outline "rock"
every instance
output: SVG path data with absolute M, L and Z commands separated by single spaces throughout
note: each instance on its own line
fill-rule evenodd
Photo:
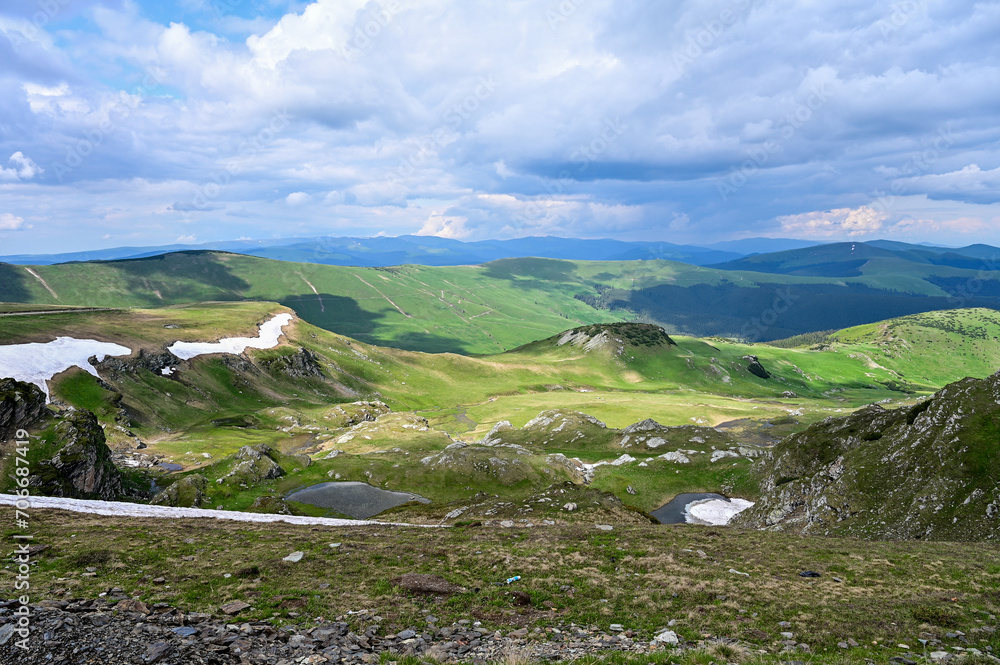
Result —
M 771 377 L 770 373 L 761 365 L 757 356 L 755 355 L 748 355 L 743 357 L 743 359 L 749 362 L 747 369 L 750 373 L 763 379 L 770 379 Z
M 228 615 L 235 615 L 251 607 L 251 604 L 239 600 L 232 601 L 220 607 L 220 611 Z
M 799 577 L 810 578 L 817 578 L 822 577 L 820 573 L 813 571 L 804 571 L 799 573 Z
M 636 495 L 637 491 L 630 485 L 629 484 L 626 488 L 626 492 L 630 495 Z
M 290 562 L 297 562 L 301 561 L 305 553 L 301 551 L 296 551 L 283 558 L 283 561 Z
M 16 625 L 11 622 L 0 627 L 0 646 L 4 645 L 14 637 Z
M 409 591 L 421 593 L 446 594 L 463 593 L 466 589 L 450 582 L 439 576 L 430 574 L 407 573 L 390 581 L 395 584 Z
M 662 644 L 677 645 L 680 643 L 678 636 L 674 631 L 669 630 L 665 630 L 657 634 L 653 639 L 654 642 Z
M 510 520 L 503 520 L 500 522 L 500 526 L 504 528 L 511 528 L 515 526 L 514 522 Z
M 890 658 L 890 662 L 900 663 L 903 665 L 917 665 L 917 661 L 912 660 L 908 658 L 901 656 L 897 656 Z
M 577 504 L 572 502 L 568 502 L 562 506 L 562 509 L 568 512 L 571 512 L 576 510 L 577 508 Z
M 622 624 L 610 624 L 609 629 L 610 631 L 615 632 L 623 632 L 624 628 Z
M 171 632 L 181 637 L 188 637 L 194 635 L 198 633 L 198 629 L 188 626 L 180 626 L 180 627 L 171 628 Z
M 122 473 L 114 464 L 111 451 L 107 446 L 104 432 L 94 414 L 89 411 L 70 408 L 55 428 L 55 438 L 62 446 L 50 460 L 40 460 L 35 475 L 44 492 L 53 496 L 87 499 L 114 500 L 124 494 Z
M 739 454 L 733 451 L 725 450 L 716 450 L 712 452 L 710 462 L 716 462 L 725 458 L 739 458 Z
M 143 602 L 136 599 L 124 599 L 115 606 L 115 609 L 125 612 L 131 612 L 146 615 L 150 614 L 150 609 Z
M 174 507 L 191 507 L 196 508 L 201 507 L 206 499 L 205 493 L 209 485 L 209 481 L 202 474 L 193 474 L 179 479 L 153 497 L 149 503 Z
M 262 365 L 269 371 L 279 372 L 294 379 L 319 378 L 325 378 L 326 374 L 319 360 L 319 356 L 306 348 L 300 347 L 296 353 L 282 356 L 269 360 L 263 361 Z
M 44 392 L 37 386 L 31 383 L 21 382 L 11 378 L 2 378 L 0 382 L 0 442 L 14 439 L 17 431 L 21 429 L 27 429 L 47 418 L 49 414 L 46 408 L 46 397 Z
M 690 458 L 678 451 L 672 451 L 659 456 L 659 459 L 674 462 L 680 464 L 686 464 L 690 463 Z
M 945 662 L 950 660 L 954 657 L 950 653 L 941 651 L 934 651 L 929 654 L 930 659 L 935 662 Z
M 613 526 L 609 525 L 597 524 L 599 525 L 595 525 L 597 529 L 604 531 L 611 531 L 613 530 Z
M 149 645 L 144 661 L 149 664 L 156 663 L 170 655 L 174 650 L 174 646 L 167 642 L 158 642 L 153 644 Z
M 408 629 L 398 632 L 397 637 L 402 640 L 413 639 L 417 634 L 414 630 Z

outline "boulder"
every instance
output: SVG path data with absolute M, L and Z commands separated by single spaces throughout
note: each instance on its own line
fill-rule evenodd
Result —
M 199 474 L 193 474 L 180 479 L 154 496 L 150 502 L 155 505 L 162 505 L 174 507 L 189 507 L 198 508 L 203 504 L 206 498 L 205 493 L 209 483 L 205 477 Z
M 36 482 L 51 495 L 65 497 L 110 500 L 117 498 L 124 493 L 122 472 L 113 463 L 111 450 L 107 446 L 104 432 L 94 414 L 86 410 L 70 409 L 55 428 L 56 441 L 62 444 L 57 453 L 49 460 L 40 461 Z
M 19 429 L 27 429 L 49 416 L 46 407 L 46 397 L 43 391 L 33 384 L 18 381 L 11 378 L 2 378 L 0 382 L 0 442 L 12 440 Z

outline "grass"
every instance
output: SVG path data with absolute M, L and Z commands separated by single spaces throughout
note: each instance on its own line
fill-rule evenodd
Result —
M 744 270 L 726 271 L 667 261 L 597 262 L 540 259 L 507 259 L 480 266 L 363 268 L 293 263 L 225 253 L 195 251 L 134 260 L 79 263 L 32 267 L 10 266 L 6 285 L 0 285 L 0 299 L 35 305 L 146 308 L 194 302 L 256 300 L 281 302 L 315 325 L 373 344 L 431 352 L 481 354 L 502 352 L 575 326 L 634 319 L 638 314 L 623 309 L 597 310 L 580 300 L 610 288 L 631 292 L 654 287 L 731 287 L 750 290 L 766 285 L 861 285 L 890 290 L 907 299 L 906 312 L 934 306 L 921 304 L 921 298 L 934 295 L 936 306 L 943 306 L 947 293 L 928 279 L 934 276 L 975 278 L 976 271 L 937 266 L 873 261 L 863 274 L 842 279 L 771 274 Z M 677 315 L 658 305 L 668 324 L 679 330 L 696 328 L 709 334 L 730 334 L 730 324 L 708 317 L 697 307 Z M 858 311 L 850 321 L 871 316 L 870 312 Z
M 834 538 L 810 538 L 718 528 L 616 525 L 613 532 L 598 531 L 590 524 L 514 529 L 459 527 L 446 529 L 298 527 L 280 523 L 265 525 L 204 520 L 144 520 L 95 517 L 48 510 L 32 512 L 35 542 L 49 545 L 32 573 L 33 599 L 92 597 L 114 585 L 147 602 L 170 602 L 187 611 L 217 612 L 221 604 L 237 598 L 254 606 L 242 619 L 275 618 L 280 623 L 308 624 L 343 616 L 358 629 L 364 619 L 346 612 L 368 609 L 384 617 L 386 632 L 424 624 L 422 610 L 431 610 L 442 626 L 464 618 L 482 621 L 488 630 L 575 624 L 605 629 L 618 622 L 645 640 L 671 621 L 684 642 L 705 647 L 685 654 L 662 652 L 663 662 L 778 662 L 783 629 L 811 648 L 795 657 L 818 663 L 859 662 L 868 657 L 881 664 L 904 652 L 894 645 L 905 642 L 919 652 L 919 639 L 938 639 L 948 645 L 1000 648 L 998 635 L 978 632 L 980 626 L 995 626 L 1000 606 L 1000 549 L 982 544 L 907 542 L 861 542 Z M 405 572 L 435 573 L 469 590 L 446 598 L 412 595 L 390 582 Z M 496 581 L 520 574 L 517 589 L 530 595 L 530 606 L 520 606 Z M 850 651 L 849 662 L 837 644 L 850 638 L 865 646 Z M 302 561 L 291 565 L 281 559 L 295 549 L 306 553 Z M 968 645 L 945 637 L 957 629 L 967 634 Z M 812 580 L 797 576 L 801 570 L 817 570 L 823 577 Z M 88 565 L 98 570 L 95 578 L 81 576 Z M 720 637 L 737 641 L 732 647 L 712 642 Z M 0 576 L 14 576 L 9 563 Z

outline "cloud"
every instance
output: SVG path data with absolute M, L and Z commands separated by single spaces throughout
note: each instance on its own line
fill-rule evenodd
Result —
M 30 12 L 12 6 L 0 15 L 0 119 L 0 151 L 24 157 L 0 167 L 2 195 L 24 217 L 53 220 L 17 237 L 21 250 L 51 251 L 56 233 L 74 249 L 104 235 L 145 244 L 173 240 L 172 223 L 189 222 L 203 239 L 273 236 L 273 217 L 284 218 L 283 234 L 431 233 L 474 238 L 545 234 L 709 242 L 735 236 L 779 234 L 826 238 L 908 233 L 947 242 L 946 221 L 1000 217 L 1000 73 L 996 46 L 982 30 L 1000 20 L 998 3 L 956 3 L 948 7 L 880 0 L 864 3 L 772 3 L 621 0 L 528 3 L 404 2 L 397 0 L 322 0 L 261 4 L 262 18 L 228 29 L 207 2 L 162 3 L 79 0 L 32 30 Z M 857 206 L 882 199 L 887 191 L 897 199 L 882 215 Z M 716 184 L 736 174 L 746 179 L 723 201 Z M 988 224 L 977 237 L 1000 239 Z
M 971 164 L 959 170 L 940 174 L 930 174 L 898 179 L 894 182 L 904 191 L 910 193 L 926 193 L 931 199 L 956 200 L 989 204 L 1000 202 L 1000 167 L 990 170 L 983 170 L 976 164 Z
M 0 181 L 23 180 L 29 180 L 45 171 L 32 160 L 21 152 L 17 151 L 11 155 L 8 162 L 11 166 L 11 168 L 0 167 Z
M 24 222 L 23 218 L 14 215 L 10 213 L 0 213 L 0 231 L 12 231 L 22 229 L 24 226 Z
M 299 206 L 308 203 L 312 198 L 307 192 L 291 192 L 286 198 L 286 203 L 290 206 Z
M 182 235 L 176 238 L 176 243 L 188 244 L 192 244 L 197 242 L 197 237 L 193 235 Z
M 885 228 L 885 222 L 888 217 L 887 213 L 879 212 L 866 206 L 862 206 L 856 209 L 845 208 L 783 216 L 777 218 L 781 232 L 793 237 L 810 238 L 831 238 L 873 236 Z

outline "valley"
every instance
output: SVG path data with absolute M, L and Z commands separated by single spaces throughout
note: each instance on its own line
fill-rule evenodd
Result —
M 0 494 L 18 490 L 13 430 L 30 429 L 30 492 L 57 497 L 143 504 L 166 513 L 155 533 L 189 533 L 181 550 L 148 560 L 86 538 L 66 543 L 67 529 L 112 522 L 124 541 L 145 542 L 129 525 L 143 519 L 39 509 L 42 533 L 56 548 L 42 558 L 45 594 L 96 595 L 96 584 L 115 584 L 129 595 L 212 613 L 203 585 L 212 572 L 181 575 L 181 563 L 209 556 L 208 538 L 231 544 L 210 556 L 211 568 L 257 566 L 259 578 L 222 586 L 225 599 L 250 601 L 249 618 L 300 626 L 303 606 L 318 617 L 333 606 L 373 607 L 395 629 L 418 624 L 426 602 L 399 589 L 395 576 L 417 569 L 482 589 L 492 577 L 528 576 L 523 597 L 493 590 L 434 602 L 429 610 L 451 622 L 470 615 L 490 625 L 583 626 L 597 636 L 610 619 L 647 638 L 671 617 L 683 648 L 657 651 L 663 662 L 696 662 L 735 638 L 737 663 L 796 650 L 825 663 L 861 657 L 884 662 L 889 642 L 921 640 L 945 649 L 950 628 L 969 632 L 997 610 L 992 554 L 974 558 L 984 572 L 976 579 L 919 580 L 919 563 L 964 540 L 985 544 L 998 538 L 996 369 L 1000 366 L 1000 312 L 990 307 L 949 308 L 754 342 L 709 324 L 712 336 L 690 335 L 622 306 L 592 307 L 582 290 L 607 294 L 665 288 L 743 290 L 759 304 L 770 288 L 871 290 L 869 285 L 839 286 L 816 276 L 708 268 L 661 261 L 606 263 L 511 258 L 482 266 L 370 268 L 291 264 L 218 253 L 184 253 L 137 260 L 44 266 L 2 287 L 19 299 L 0 308 L 0 422 L 7 448 L 0 460 Z M 302 529 L 325 532 L 354 566 L 375 566 L 383 576 L 349 594 L 324 594 L 264 550 L 283 548 L 274 538 L 295 538 L 308 576 L 327 578 L 312 567 L 332 555 Z M 797 579 L 797 569 L 821 568 L 824 609 L 817 610 L 782 581 L 819 589 Z M 903 593 L 874 580 L 876 560 L 855 558 L 874 547 L 893 563 Z M 41 363 L 43 356 L 84 339 L 97 356 Z M 313 521 L 297 524 L 205 521 L 210 514 Z M 73 573 L 74 551 L 93 553 L 98 580 Z M 790 620 L 810 637 L 780 644 L 774 623 Z M 420 555 L 395 559 L 372 542 L 377 537 Z M 434 528 L 428 531 L 336 521 L 347 517 Z M 900 295 L 911 309 L 935 302 L 930 285 L 924 295 Z M 967 599 L 947 612 L 937 606 L 941 592 Z M 663 606 L 646 624 L 636 608 L 649 601 Z M 875 617 L 891 595 L 892 628 Z M 812 295 L 799 307 L 814 308 L 834 302 Z M 839 602 L 848 596 L 854 607 L 837 622 Z M 232 540 L 250 537 L 256 544 L 242 554 Z M 588 573 L 570 578 L 567 555 Z M 150 583 L 147 571 L 174 582 L 166 588 Z M 965 570 L 958 548 L 945 566 Z M 1000 648 L 990 632 L 975 647 Z M 495 563 L 475 564 L 489 547 Z M 786 268 L 750 258 L 757 268 Z M 711 311 L 732 309 L 724 297 Z

